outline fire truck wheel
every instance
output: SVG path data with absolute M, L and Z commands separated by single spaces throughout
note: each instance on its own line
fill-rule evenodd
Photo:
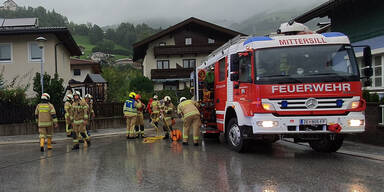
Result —
M 238 152 L 245 152 L 245 149 L 246 151 L 248 141 L 245 138 L 244 140 L 243 133 L 244 129 L 243 129 L 237 124 L 237 120 L 236 118 L 232 118 L 229 120 L 228 127 L 226 132 L 226 136 L 227 142 L 231 149 Z
M 322 139 L 315 141 L 310 141 L 309 144 L 312 149 L 318 152 L 322 152 L 329 153 L 335 152 L 339 149 L 340 149 L 343 143 L 343 139 L 344 139 L 342 135 L 336 135 L 334 139 L 335 140 L 331 140 L 330 135 L 327 135 L 322 138 Z

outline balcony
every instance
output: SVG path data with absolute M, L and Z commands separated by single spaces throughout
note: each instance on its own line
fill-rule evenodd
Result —
M 190 76 L 191 72 L 195 69 L 191 68 L 177 68 L 173 69 L 152 69 L 151 72 L 151 79 L 175 79 L 190 78 Z
M 178 45 L 158 46 L 154 47 L 154 53 L 155 57 L 161 56 L 174 55 L 194 54 L 209 54 L 213 51 L 219 47 L 219 45 L 217 44 L 211 44 L 207 45 L 192 45 L 188 46 L 182 45 L 183 46 Z

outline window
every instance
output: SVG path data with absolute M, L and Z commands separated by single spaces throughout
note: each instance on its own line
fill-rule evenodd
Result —
M 375 56 L 374 59 L 374 67 L 373 65 L 374 74 L 372 78 L 374 88 L 375 87 L 382 87 L 382 57 L 380 56 Z
M 245 56 L 241 56 L 239 60 L 239 81 L 242 82 L 252 82 L 252 73 L 251 56 L 249 55 Z
M 169 69 L 169 60 L 158 60 L 157 63 L 157 69 Z
M 42 58 L 43 53 L 44 49 L 45 48 L 41 49 L 39 48 L 38 43 L 34 42 L 30 42 L 29 45 L 29 60 L 32 61 L 40 61 Z
M 191 45 L 192 43 L 192 38 L 188 37 L 186 38 L 185 39 L 185 45 Z
M 183 68 L 195 68 L 196 64 L 195 65 L 196 61 L 195 59 L 184 59 L 183 62 Z
M 220 60 L 219 63 L 219 81 L 224 81 L 226 77 L 226 69 L 225 58 L 224 58 Z
M 165 46 L 167 44 L 165 42 L 161 42 L 160 41 L 159 46 Z
M 12 48 L 10 43 L 3 43 L 1 44 L 0 45 L 0 62 L 11 62 L 12 60 Z
M 214 44 L 215 42 L 215 40 L 211 38 L 208 38 L 208 44 Z
M 73 73 L 75 77 L 76 76 L 80 76 L 81 74 L 81 70 L 79 69 L 74 69 Z

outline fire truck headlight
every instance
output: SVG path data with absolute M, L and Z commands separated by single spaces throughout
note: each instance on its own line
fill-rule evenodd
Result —
M 262 106 L 264 110 L 273 111 L 275 110 L 274 106 L 272 104 L 268 103 L 262 103 Z
M 356 126 L 360 126 L 364 125 L 364 120 L 355 120 L 353 119 L 348 121 L 349 126 L 356 127 Z
M 350 109 L 355 109 L 359 107 L 360 105 L 360 101 L 352 101 L 350 105 Z
M 263 127 L 268 128 L 278 126 L 278 121 L 257 121 L 256 123 L 259 127 Z

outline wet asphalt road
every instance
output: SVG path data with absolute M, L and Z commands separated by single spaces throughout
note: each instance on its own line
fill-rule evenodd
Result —
M 38 144 L 0 145 L 0 191 L 144 191 L 261 191 L 265 192 L 288 191 L 384 191 L 384 162 L 355 157 L 341 154 L 327 154 L 317 153 L 306 147 L 286 142 L 280 142 L 270 145 L 261 145 L 244 154 L 240 154 L 232 151 L 215 140 L 206 140 L 200 147 L 188 146 L 182 146 L 180 142 L 172 145 L 165 141 L 159 141 L 149 144 L 143 143 L 139 140 L 127 140 L 122 136 L 94 139 L 91 147 L 77 151 L 71 151 L 71 144 L 65 141 L 54 144 L 54 150 L 43 153 L 39 151 Z

